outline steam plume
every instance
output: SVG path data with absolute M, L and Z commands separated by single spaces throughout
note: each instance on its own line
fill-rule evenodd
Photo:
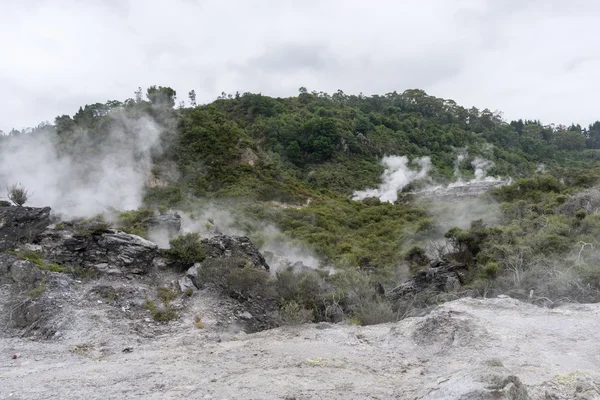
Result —
M 159 149 L 160 128 L 150 117 L 128 118 L 118 111 L 111 114 L 111 127 L 108 136 L 99 140 L 83 132 L 78 132 L 72 137 L 79 141 L 75 146 L 78 156 L 71 154 L 60 154 L 57 143 L 64 139 L 51 132 L 42 134 L 27 134 L 5 138 L 0 144 L 0 189 L 19 181 L 32 193 L 28 206 L 51 206 L 53 210 L 67 217 L 86 217 L 105 212 L 108 208 L 125 209 L 136 209 L 141 205 L 145 183 L 150 172 L 152 164 L 152 153 Z
M 378 197 L 381 201 L 393 203 L 398 199 L 398 192 L 400 191 L 410 183 L 414 181 L 426 178 L 431 168 L 431 162 L 429 157 L 418 158 L 412 161 L 421 168 L 414 170 L 409 168 L 409 159 L 405 156 L 385 156 L 381 162 L 386 168 L 382 176 L 382 182 L 377 189 L 367 189 L 363 191 L 356 191 L 353 195 L 353 200 L 363 200 L 370 197 Z

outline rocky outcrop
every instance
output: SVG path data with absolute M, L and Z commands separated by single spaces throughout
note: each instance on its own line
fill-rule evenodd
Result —
M 221 235 L 217 235 L 210 238 L 201 240 L 207 250 L 209 258 L 238 258 L 249 262 L 249 266 L 253 268 L 269 271 L 270 268 L 263 256 L 250 240 L 248 237 Z
M 48 207 L 43 208 L 25 207 L 10 206 L 8 207 L 0 207 L 0 251 L 4 251 L 13 249 L 22 241 L 26 241 L 31 242 L 51 224 L 50 213 L 51 209 Z
M 44 258 L 56 263 L 63 265 L 85 267 L 91 267 L 99 272 L 114 275 L 146 274 L 151 270 L 154 261 L 158 254 L 158 246 L 154 243 L 135 235 L 128 234 L 124 232 L 110 229 L 94 232 L 78 232 L 66 223 L 64 229 L 49 229 L 40 235 L 38 242 Z
M 464 264 L 457 263 L 453 263 L 447 260 L 435 260 L 430 263 L 428 268 L 415 274 L 412 279 L 398 286 L 390 291 L 388 295 L 393 301 L 399 301 L 413 296 L 417 294 L 434 294 L 442 292 L 450 292 L 455 291 L 461 287 L 466 280 L 466 275 L 468 267 Z

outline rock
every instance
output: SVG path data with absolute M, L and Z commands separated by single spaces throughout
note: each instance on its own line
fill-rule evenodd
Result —
M 434 260 L 426 270 L 421 271 L 414 275 L 412 279 L 398 286 L 390 291 L 388 295 L 393 301 L 402 300 L 420 293 L 428 292 L 432 294 L 443 292 L 449 292 L 456 291 L 466 279 L 467 266 L 464 264 L 452 263 L 447 260 Z
M 181 226 L 181 216 L 177 213 L 166 213 L 153 217 L 148 220 L 148 227 L 150 230 L 155 229 L 162 230 L 166 230 L 170 237 L 174 236 L 180 232 Z
M 14 261 L 10 267 L 12 277 L 13 281 L 19 284 L 31 285 L 42 279 L 43 275 L 39 268 L 36 265 L 29 261 L 19 259 Z
M 103 231 L 89 234 L 77 234 L 76 228 L 72 230 L 66 229 L 60 230 L 48 229 L 39 236 L 39 243 L 42 249 L 42 253 L 45 258 L 62 265 L 83 266 L 92 267 L 102 273 L 117 275 L 147 274 L 152 267 L 154 259 L 158 256 L 158 246 L 154 243 L 135 235 L 112 229 L 107 229 Z
M 25 207 L 9 206 L 11 207 L 0 207 L 0 251 L 4 251 L 14 249 L 18 243 L 22 241 L 31 242 L 50 225 L 50 212 L 52 210 L 48 207 L 43 208 Z
M 202 242 L 208 250 L 208 256 L 214 258 L 230 257 L 242 259 L 248 262 L 250 267 L 269 271 L 270 268 L 262 254 L 261 254 L 248 237 L 221 235 L 217 235 L 210 238 L 201 240 Z
M 187 270 L 186 275 L 197 289 L 200 289 L 201 287 L 198 280 L 198 271 L 201 266 L 201 264 L 199 263 L 195 263 L 194 265 Z
M 430 400 L 445 399 L 468 400 L 531 400 L 526 388 L 518 377 L 510 374 L 504 367 L 493 367 L 481 366 L 480 368 L 474 369 L 464 370 L 458 373 L 438 379 L 435 386 L 428 384 L 419 398 Z
M 180 290 L 182 293 L 186 293 L 190 290 L 194 292 L 198 289 L 197 288 L 191 279 L 187 276 L 186 276 L 179 279 L 178 282 Z
M 6 253 L 0 253 L 0 283 L 9 283 L 14 281 L 11 275 L 11 268 L 14 262 L 19 259 L 13 255 Z
M 239 316 L 242 319 L 249 320 L 253 318 L 252 314 L 250 312 L 246 311 Z

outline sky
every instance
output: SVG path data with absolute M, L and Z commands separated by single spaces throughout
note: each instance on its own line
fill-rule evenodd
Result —
M 135 89 L 152 85 L 170 86 L 177 91 L 178 100 L 187 100 L 188 91 L 195 89 L 198 103 L 212 102 L 220 93 L 257 92 L 273 96 L 296 96 L 300 87 L 332 93 L 340 89 L 349 94 L 382 94 L 419 87 L 434 96 L 454 100 L 462 106 L 501 111 L 505 119 L 538 119 L 547 124 L 588 124 L 600 118 L 595 92 L 600 92 L 600 38 L 596 27 L 600 14 L 600 2 L 592 0 L 359 0 L 50 0 L 0 1 L 0 130 L 22 129 L 64 114 L 73 115 L 81 105 L 133 97 Z

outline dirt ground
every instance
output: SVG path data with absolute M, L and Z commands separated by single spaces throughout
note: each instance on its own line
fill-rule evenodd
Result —
M 0 337 L 0 399 L 115 399 L 132 398 L 155 399 L 370 399 L 476 399 L 485 383 L 482 375 L 518 376 L 532 399 L 598 399 L 600 380 L 600 305 L 570 305 L 549 310 L 525 304 L 509 298 L 481 300 L 463 299 L 442 305 L 427 316 L 406 319 L 398 323 L 364 327 L 321 323 L 275 329 L 254 334 L 238 332 L 235 323 L 227 326 L 218 322 L 217 298 L 199 293 L 177 321 L 162 325 L 148 319 L 133 323 L 113 316 L 114 308 L 100 304 L 94 309 L 70 310 L 72 323 L 65 331 L 43 341 L 11 337 Z M 202 329 L 196 327 L 194 315 L 204 315 Z M 522 398 L 506 396 L 489 398 Z

